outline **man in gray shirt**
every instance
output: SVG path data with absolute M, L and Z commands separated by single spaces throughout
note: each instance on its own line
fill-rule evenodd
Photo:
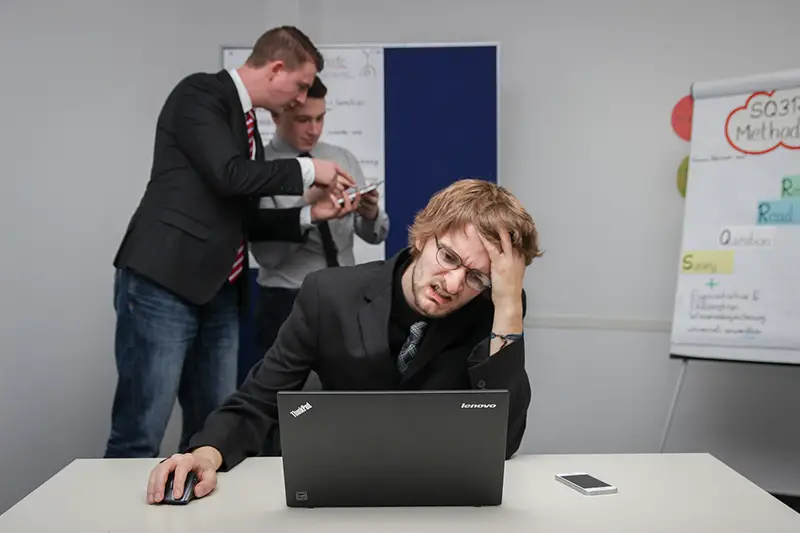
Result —
M 289 315 L 295 298 L 306 275 L 325 268 L 356 264 L 353 250 L 355 234 L 369 244 L 378 244 L 385 241 L 389 227 L 389 218 L 379 207 L 377 190 L 357 197 L 358 205 L 342 209 L 343 215 L 338 218 L 317 222 L 318 218 L 327 218 L 328 214 L 319 217 L 315 216 L 316 209 L 324 209 L 321 204 L 308 205 L 302 196 L 274 196 L 261 198 L 261 209 L 302 207 L 299 212 L 301 224 L 305 231 L 305 243 L 261 242 L 251 244 L 251 251 L 259 266 L 258 275 L 259 295 L 255 303 L 255 318 L 256 348 L 253 362 L 260 360 L 273 343 L 280 327 Z M 265 148 L 265 160 L 304 156 L 332 160 L 338 164 L 354 178 L 358 188 L 365 186 L 365 180 L 357 158 L 347 149 L 320 141 L 325 118 L 327 89 L 318 76 L 308 91 L 306 102 L 292 109 L 271 116 L 276 124 L 276 134 Z M 305 388 L 318 388 L 316 376 L 312 374 Z

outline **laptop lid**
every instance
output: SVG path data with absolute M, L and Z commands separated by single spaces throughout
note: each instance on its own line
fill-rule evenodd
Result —
M 279 420 L 287 505 L 291 507 L 418 506 L 499 505 L 502 499 L 508 414 L 508 391 L 488 390 L 458 391 L 283 391 L 278 393 Z

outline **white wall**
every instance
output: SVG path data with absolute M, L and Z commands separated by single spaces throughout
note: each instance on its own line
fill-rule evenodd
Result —
M 532 297 L 529 343 L 528 359 L 533 388 L 533 403 L 523 450 L 530 452 L 657 452 L 681 364 L 670 360 L 668 336 L 684 204 L 675 187 L 676 170 L 690 147 L 670 130 L 671 109 L 695 81 L 797 67 L 799 2 L 766 0 L 757 5 L 743 0 L 563 2 L 559 0 L 517 1 L 453 0 L 295 0 L 301 24 L 319 44 L 366 42 L 499 41 L 501 48 L 501 182 L 518 194 L 537 220 L 547 254 L 527 275 L 526 285 Z M 667 451 L 710 451 L 768 490 L 800 494 L 800 425 L 796 423 L 800 401 L 800 368 L 691 362 L 666 446 Z M 431 123 L 420 127 L 435 127 L 435 105 L 432 101 Z
M 0 61 L 5 73 L 0 91 L 0 250 L 0 281 L 0 513 L 75 457 L 99 457 L 103 452 L 114 385 L 111 259 L 148 176 L 155 118 L 170 87 L 185 73 L 219 68 L 221 44 L 247 45 L 268 26 L 298 22 L 320 43 L 488 40 L 502 43 L 502 181 L 519 195 L 537 219 L 548 253 L 527 277 L 536 324 L 561 324 L 664 329 L 669 319 L 683 203 L 674 191 L 674 172 L 689 147 L 669 131 L 669 111 L 692 81 L 796 66 L 798 3 L 774 0 L 755 5 L 741 0 L 635 2 L 527 2 L 468 0 L 226 0 L 77 0 L 67 3 L 9 0 L 0 3 Z M 529 329 L 529 365 L 534 393 L 528 433 L 522 449 L 528 452 L 656 452 L 679 365 L 667 358 L 668 340 L 664 332 L 546 328 Z M 711 451 L 769 490 L 800 494 L 800 436 L 797 419 L 799 369 L 691 363 L 667 449 L 671 451 Z M 175 445 L 174 425 L 164 451 Z M 578 252 L 592 254 L 591 262 L 579 261 Z
M 264 0 L 137 0 L 77 0 L 69 1 L 5 0 L 0 3 L 0 63 L 4 71 L 0 94 L 0 250 L 0 279 L 3 287 L 0 312 L 0 513 L 74 458 L 102 456 L 109 426 L 109 413 L 116 377 L 113 359 L 112 259 L 128 219 L 139 200 L 148 177 L 156 117 L 169 90 L 185 73 L 220 68 L 222 44 L 250 44 L 266 29 Z M 174 428 L 165 448 L 175 445 Z

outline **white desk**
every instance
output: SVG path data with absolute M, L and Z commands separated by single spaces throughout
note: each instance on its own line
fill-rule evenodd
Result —
M 220 473 L 217 491 L 186 506 L 150 506 L 145 503 L 146 479 L 156 460 L 76 460 L 0 517 L 0 533 L 135 533 L 310 532 L 437 532 L 570 533 L 574 532 L 653 533 L 717 532 L 722 533 L 800 533 L 800 516 L 709 454 L 647 454 L 643 455 L 523 455 L 506 462 L 505 498 L 502 507 L 420 508 L 292 509 L 285 507 L 281 462 L 278 458 L 250 458 L 228 473 Z M 555 473 L 585 470 L 619 487 L 617 495 L 585 496 L 553 480 Z

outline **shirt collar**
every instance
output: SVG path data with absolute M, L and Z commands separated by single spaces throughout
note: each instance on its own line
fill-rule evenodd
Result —
M 229 69 L 229 73 L 236 87 L 242 108 L 244 113 L 247 113 L 253 109 L 252 101 L 248 91 L 243 82 L 237 70 L 235 69 Z
M 276 131 L 271 140 L 271 144 L 276 151 L 283 154 L 289 154 L 296 155 L 301 152 L 295 148 L 288 142 L 279 136 Z M 316 145 L 310 152 L 313 156 L 315 152 Z

